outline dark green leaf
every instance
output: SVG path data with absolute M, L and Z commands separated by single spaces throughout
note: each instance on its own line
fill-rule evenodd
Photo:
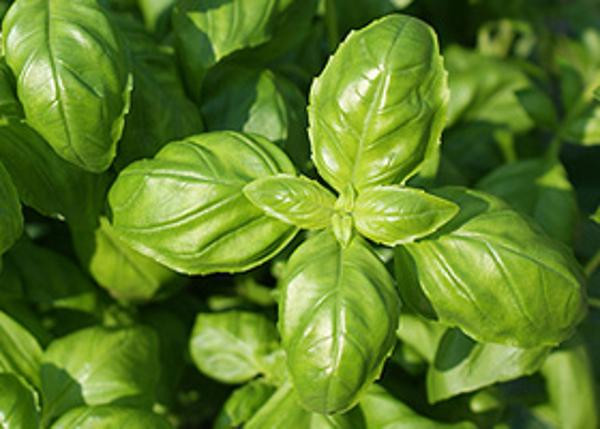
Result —
M 284 172 L 294 174 L 294 168 L 283 152 L 274 145 L 260 137 L 231 132 L 213 132 L 191 137 L 183 141 L 170 143 L 151 160 L 143 160 L 132 164 L 122 172 L 109 193 L 109 201 L 113 215 L 113 225 L 120 236 L 137 250 L 180 272 L 200 274 L 222 271 L 236 272 L 255 267 L 279 252 L 295 235 L 296 229 L 265 215 L 243 196 L 242 190 L 245 185 L 255 179 Z
M 92 172 L 101 172 L 108 168 L 116 154 L 117 142 L 121 136 L 125 114 L 128 110 L 131 79 L 128 73 L 125 52 L 120 40 L 102 7 L 94 0 L 80 0 L 75 2 L 68 0 L 18 0 L 11 7 L 3 22 L 3 40 L 7 62 L 17 77 L 18 96 L 23 106 L 28 123 L 45 138 L 55 151 L 66 160 Z
M 321 176 L 337 190 L 342 191 L 349 184 L 360 190 L 370 186 L 403 182 L 418 171 L 431 147 L 438 143 L 444 123 L 447 97 L 446 75 L 433 30 L 421 21 L 407 16 L 393 15 L 372 23 L 367 27 L 350 35 L 340 46 L 312 87 L 309 106 L 310 134 L 314 161 Z
M 23 217 L 19 200 L 19 196 L 10 176 L 2 163 L 0 161 L 0 251 L 0 255 L 10 248 L 23 232 Z
M 262 315 L 246 312 L 232 311 L 230 312 L 198 315 L 192 334 L 190 342 L 190 351 L 195 364 L 205 374 L 222 382 L 229 383 L 239 383 L 247 381 L 259 374 L 265 373 L 264 364 L 265 357 L 278 348 L 278 335 L 274 324 Z
M 239 427 L 246 422 L 265 404 L 275 391 L 274 387 L 265 383 L 260 380 L 254 380 L 235 390 L 225 403 L 215 422 L 214 429 L 227 429 Z
M 357 402 L 361 394 L 380 373 L 385 359 L 390 353 L 394 344 L 400 304 L 393 282 L 385 267 L 366 242 L 357 236 L 344 249 L 340 246 L 331 232 L 326 230 L 308 240 L 293 253 L 288 263 L 282 280 L 279 325 L 293 383 L 301 402 L 307 409 L 322 413 L 330 413 L 347 409 Z

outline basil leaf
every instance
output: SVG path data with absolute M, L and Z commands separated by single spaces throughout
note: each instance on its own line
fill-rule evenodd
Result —
M 305 408 L 320 413 L 331 413 L 347 409 L 356 403 L 362 391 L 379 375 L 385 358 L 389 355 L 394 344 L 400 304 L 391 278 L 383 264 L 366 242 L 357 236 L 343 249 L 330 231 L 326 230 L 307 240 L 291 255 L 283 277 L 279 313 L 279 326 L 292 380 L 300 401 Z
M 243 196 L 242 188 L 254 179 L 283 172 L 294 174 L 293 166 L 283 152 L 274 145 L 260 137 L 231 132 L 213 132 L 191 137 L 183 141 L 170 143 L 158 153 L 154 159 L 135 162 L 122 171 L 107 197 L 113 213 L 113 225 L 122 238 L 140 252 L 177 271 L 192 274 L 204 274 L 223 271 L 234 272 L 243 271 L 259 265 L 280 251 L 296 235 L 296 229 L 265 215 Z
M 23 216 L 21 211 L 21 207 L 16 189 L 9 174 L 2 163 L 0 163 L 0 201 L 3 201 L 0 205 L 0 255 L 10 248 L 23 232 Z
M 87 224 L 96 218 L 104 203 L 104 195 L 110 178 L 109 174 L 92 174 L 62 159 L 52 149 L 36 132 L 24 123 L 14 119 L 0 122 L 0 137 L 2 141 L 0 148 L 0 159 L 4 164 L 12 177 L 20 197 L 24 204 L 33 208 L 44 215 L 67 220 L 71 225 Z
M 263 361 L 267 355 L 278 348 L 278 336 L 274 324 L 262 315 L 247 312 L 231 311 L 231 312 L 211 314 L 201 314 L 197 317 L 192 334 L 190 344 L 190 351 L 193 360 L 197 367 L 207 375 L 225 383 L 239 383 L 247 381 L 259 374 L 264 372 L 264 365 Z
M 163 288 L 173 288 L 184 283 L 184 279 L 152 259 L 139 253 L 123 242 L 105 217 L 101 217 L 98 226 L 94 229 L 73 229 L 73 241 L 79 258 L 96 282 L 118 300 L 134 302 L 146 301 L 156 297 Z
M 116 403 L 148 408 L 152 405 L 159 371 L 158 350 L 158 342 L 154 332 L 147 328 L 137 327 L 114 329 L 99 327 L 93 327 L 81 330 L 52 342 L 44 354 L 41 367 L 42 395 L 44 405 L 43 421 L 47 422 L 73 408 L 83 405 L 99 405 Z
M 324 415 L 310 412 L 301 406 L 298 400 L 298 396 L 292 387 L 290 383 L 286 383 L 277 390 L 260 410 L 250 419 L 245 427 L 247 429 L 278 428 L 288 427 L 293 428 L 322 429 L 348 429 L 361 428 L 364 426 L 360 420 L 360 413 L 358 419 L 354 416 L 352 412 L 344 415 Z
M 36 339 L 23 327 L 5 313 L 0 310 L 0 372 L 5 372 L 12 373 L 24 379 L 31 385 L 36 387 L 40 387 L 40 381 L 39 374 L 42 351 Z
M 159 35 L 164 35 L 170 27 L 171 21 L 171 13 L 173 8 L 177 2 L 177 0 L 138 0 L 137 3 L 144 21 L 145 27 L 149 32 L 158 34 Z
M 0 116 L 7 118 L 22 118 L 24 115 L 21 104 L 18 101 L 14 87 L 14 78 L 10 69 L 6 63 L 5 57 L 1 56 L 0 59 Z
M 56 422 L 51 427 L 51 429 L 78 429 L 83 428 L 106 429 L 118 428 L 137 429 L 172 429 L 173 427 L 165 418 L 156 414 L 147 411 L 112 405 L 114 406 L 82 407 L 74 409 L 64 415 Z
M 361 234 L 376 242 L 391 246 L 414 241 L 434 232 L 456 215 L 458 211 L 458 205 L 420 190 L 397 186 L 377 186 L 365 190 L 358 195 L 353 213 L 356 227 Z
M 428 429 L 432 428 L 449 429 L 475 429 L 474 425 L 468 422 L 451 424 L 446 424 L 439 422 L 433 421 L 428 418 L 421 416 L 399 400 L 394 397 L 384 389 L 377 385 L 372 385 L 360 401 L 360 408 L 365 417 L 366 423 L 366 429 Z
M 103 9 L 95 0 L 67 1 L 19 0 L 12 5 L 3 22 L 3 40 L 7 62 L 17 77 L 18 96 L 23 105 L 28 123 L 43 136 L 57 153 L 66 160 L 92 172 L 101 172 L 108 168 L 116 154 L 117 142 L 121 136 L 125 114 L 128 110 L 131 81 L 127 68 L 125 52 L 118 36 Z
M 0 373 L 0 419 L 3 429 L 39 429 L 39 417 L 33 393 L 30 389 L 21 383 L 17 377 L 11 374 Z
M 572 118 L 568 120 L 561 133 L 561 137 L 568 141 L 586 146 L 600 145 L 600 102 L 596 100 L 592 100 L 584 109 Z
M 159 46 L 138 21 L 129 16 L 115 15 L 113 19 L 125 37 L 126 44 L 129 49 L 135 85 L 131 95 L 131 107 L 126 119 L 122 138 L 119 144 L 119 152 L 114 163 L 119 170 L 135 160 L 153 156 L 168 142 L 202 132 L 203 122 L 199 110 L 186 95 L 176 65 L 174 52 L 166 52 L 165 46 Z
M 321 176 L 338 191 L 343 191 L 349 183 L 358 190 L 380 184 L 402 183 L 417 172 L 431 146 L 438 143 L 444 123 L 447 97 L 446 76 L 433 30 L 421 21 L 407 16 L 393 15 L 384 18 L 351 35 L 342 43 L 321 74 L 313 83 L 310 94 L 309 119 L 313 159 Z
M 275 391 L 274 387 L 267 384 L 260 380 L 253 380 L 237 389 L 232 394 L 225 403 L 214 424 L 214 429 L 228 429 L 238 427 L 245 423 L 265 404 Z
M 600 205 L 596 210 L 595 212 L 591 217 L 592 220 L 598 224 L 600 224 Z
M 244 187 L 244 194 L 253 204 L 261 209 L 267 214 L 289 224 L 305 229 L 319 229 L 327 227 L 330 223 L 330 219 L 333 214 L 336 197 L 315 181 L 302 177 L 297 177 L 287 174 L 280 174 L 274 176 L 262 178 L 255 180 Z
M 575 192 L 567 177 L 567 173 L 559 161 L 548 161 L 540 159 L 533 159 L 507 164 L 493 171 L 479 182 L 477 187 L 501 198 L 508 202 L 512 207 L 534 218 L 544 229 L 547 234 L 566 243 L 572 242 L 577 222 L 578 212 Z
M 572 428 L 597 427 L 600 417 L 597 405 L 597 395 L 589 353 L 579 337 L 576 337 L 551 354 L 542 368 L 541 372 L 546 380 L 546 385 L 551 406 L 557 413 L 559 427 Z
M 427 393 L 429 401 L 433 403 L 452 397 L 461 393 L 473 391 L 498 382 L 510 380 L 536 372 L 544 362 L 550 350 L 548 347 L 537 347 L 525 349 L 490 343 L 478 343 L 468 337 L 457 329 L 450 329 L 445 333 L 440 342 L 433 362 L 427 374 Z
M 396 333 L 398 338 L 404 343 L 411 347 L 424 359 L 429 363 L 433 363 L 439 343 L 446 331 L 446 327 L 439 323 L 426 319 L 414 314 L 405 313 L 401 315 L 398 329 Z
M 405 272 L 416 271 L 399 284 L 403 297 L 414 305 L 414 288 L 425 295 L 440 321 L 451 326 L 457 326 L 472 338 L 482 342 L 493 342 L 524 348 L 556 344 L 569 337 L 585 312 L 581 269 L 570 253 L 561 243 L 551 240 L 524 218 L 508 208 L 502 201 L 483 193 L 456 188 L 448 188 L 435 193 L 440 196 L 453 201 L 461 207 L 459 215 L 437 232 L 433 237 L 405 245 L 409 258 L 398 258 L 397 274 L 401 280 Z

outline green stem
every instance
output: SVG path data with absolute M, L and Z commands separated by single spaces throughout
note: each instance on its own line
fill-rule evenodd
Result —
M 597 270 L 600 265 L 600 248 L 595 254 L 587 263 L 584 268 L 585 273 L 588 278 Z
M 548 148 L 546 154 L 547 159 L 558 159 L 558 158 L 562 144 L 562 140 L 560 137 L 560 130 L 552 139 Z

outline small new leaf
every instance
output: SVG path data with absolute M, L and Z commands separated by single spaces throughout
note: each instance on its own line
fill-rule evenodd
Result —
M 354 217 L 356 228 L 363 235 L 376 242 L 391 246 L 414 241 L 434 232 L 444 225 L 458 213 L 459 207 L 451 202 L 420 190 L 391 185 L 393 186 L 380 186 L 367 189 L 359 194 L 355 204 Z
M 273 176 L 260 178 L 246 185 L 243 190 L 245 196 L 256 206 L 261 209 L 267 214 L 289 224 L 305 229 L 321 229 L 329 226 L 331 217 L 334 212 L 334 207 L 336 200 L 335 196 L 317 182 L 303 177 L 298 177 L 287 174 L 280 174 Z

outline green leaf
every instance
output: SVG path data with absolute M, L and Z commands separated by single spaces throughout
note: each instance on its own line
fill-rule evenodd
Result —
M 121 42 L 103 8 L 94 0 L 80 0 L 76 2 L 65 0 L 19 0 L 12 5 L 3 22 L 3 42 L 7 61 L 17 78 L 18 96 L 23 105 L 28 123 L 45 138 L 55 151 L 66 160 L 92 172 L 101 172 L 109 167 L 116 153 L 117 142 L 121 136 L 125 114 L 128 110 L 131 81 L 127 68 L 126 56 Z
M 349 183 L 358 190 L 380 184 L 402 183 L 417 172 L 430 148 L 438 143 L 444 123 L 447 97 L 446 78 L 434 31 L 419 19 L 398 15 L 393 15 L 374 22 L 367 27 L 350 35 L 331 58 L 321 75 L 313 83 L 310 95 L 309 118 L 313 159 L 320 174 L 327 182 L 341 192 Z
M 555 130 L 559 124 L 559 122 L 557 110 L 551 97 L 540 89 L 532 86 L 531 88 L 525 88 L 515 93 L 519 101 L 531 119 L 539 126 L 549 130 Z
M 235 311 L 230 312 L 198 315 L 195 323 L 190 342 L 190 353 L 195 364 L 205 374 L 222 382 L 229 383 L 240 383 L 245 382 L 264 372 L 264 358 L 278 348 L 278 336 L 274 323 L 261 315 L 247 312 Z
M 578 216 L 577 202 L 574 190 L 568 179 L 566 171 L 559 161 L 555 160 L 549 161 L 538 159 L 532 159 L 506 164 L 487 175 L 477 184 L 478 188 L 501 198 L 507 202 L 514 208 L 534 218 L 546 232 L 549 235 L 566 243 L 572 243 Z
M 50 344 L 43 357 L 41 372 L 44 413 L 43 420 L 47 423 L 54 417 L 61 415 L 72 408 L 84 405 L 101 405 L 115 403 L 133 405 L 137 407 L 150 407 L 153 403 L 156 384 L 159 375 L 158 342 L 154 332 L 147 328 L 139 327 L 112 329 L 101 327 L 94 327 L 81 330 L 56 340 Z
M 64 415 L 50 427 L 53 429 L 81 429 L 85 428 L 102 429 L 124 428 L 131 429 L 171 429 L 174 427 L 163 417 L 148 411 L 141 410 L 119 406 L 100 406 L 96 407 L 82 407 L 74 409 Z
M 5 313 L 0 310 L 0 372 L 5 372 L 12 373 L 24 379 L 32 386 L 39 387 L 40 383 L 39 373 L 40 369 L 40 363 L 42 356 L 42 351 L 36 339 L 23 327 Z
M 597 223 L 600 224 L 600 207 L 599 205 L 595 212 L 591 217 L 592 220 Z
M 109 174 L 92 174 L 62 159 L 52 149 L 37 133 L 23 122 L 12 119 L 8 121 L 0 121 L 0 159 L 4 164 L 12 177 L 20 197 L 24 204 L 33 208 L 44 215 L 66 220 L 71 224 L 89 223 L 91 219 L 95 220 L 104 202 L 104 195 L 110 176 Z
M 244 187 L 244 194 L 253 204 L 261 209 L 267 214 L 284 222 L 305 229 L 321 229 L 327 227 L 330 223 L 330 219 L 333 213 L 336 197 L 317 182 L 303 177 L 298 177 L 287 174 L 280 174 L 274 176 L 262 178 L 255 180 Z
M 267 69 L 248 68 L 236 65 L 218 68 L 207 76 L 202 99 L 202 112 L 207 128 L 212 131 L 229 130 L 258 134 L 283 147 L 298 166 L 302 166 L 308 160 L 308 139 L 306 131 L 306 104 L 303 94 L 290 82 Z
M 379 375 L 386 357 L 390 354 L 394 344 L 400 304 L 393 282 L 384 265 L 365 241 L 356 236 L 345 249 L 339 245 L 331 231 L 327 230 L 313 237 L 300 246 L 291 256 L 282 280 L 279 314 L 279 326 L 293 384 L 304 407 L 315 412 L 330 413 L 347 409 L 356 403 L 364 389 Z
M 58 253 L 32 243 L 28 240 L 21 239 L 5 256 L 5 271 L 0 274 L 0 283 L 4 292 L 10 288 L 15 296 L 37 304 L 44 308 L 65 309 L 91 313 L 95 313 L 99 308 L 99 298 L 96 287 L 70 259 Z
M 166 47 L 157 45 L 153 38 L 146 32 L 140 23 L 128 15 L 117 15 L 114 20 L 123 34 L 130 54 L 135 85 L 131 95 L 131 103 L 130 112 L 126 117 L 124 130 L 115 164 L 119 170 L 136 160 L 154 156 L 166 143 L 202 132 L 203 122 L 199 110 L 186 95 L 176 65 L 175 53 L 167 51 Z
M 400 318 L 399 326 L 396 333 L 398 338 L 404 343 L 411 347 L 428 362 L 433 363 L 438 345 L 446 330 L 445 326 L 439 323 L 426 319 L 414 314 L 408 313 L 403 313 Z
M 570 428 L 596 428 L 600 420 L 593 370 L 591 365 L 589 353 L 579 337 L 575 338 L 551 354 L 542 368 L 541 372 L 545 379 L 551 406 L 557 412 L 559 427 Z
M 97 283 L 105 289 L 117 300 L 135 302 L 146 301 L 156 297 L 162 288 L 172 288 L 184 283 L 184 279 L 172 271 L 150 258 L 141 254 L 120 239 L 118 235 L 105 217 L 101 217 L 98 226 L 94 229 L 73 229 L 73 239 L 79 258 Z
M 466 336 L 459 329 L 450 329 L 445 334 L 440 342 L 433 362 L 427 374 L 427 393 L 429 401 L 433 403 L 452 397 L 465 392 L 470 392 L 495 383 L 510 380 L 536 372 L 541 366 L 549 353 L 550 349 L 544 346 L 525 349 L 490 343 L 478 343 Z
M 0 421 L 3 429 L 39 429 L 39 417 L 33 392 L 27 387 L 21 383 L 17 377 L 11 374 L 0 373 Z
M 458 212 L 458 205 L 420 190 L 399 186 L 378 186 L 366 189 L 358 195 L 353 213 L 356 227 L 359 232 L 373 241 L 390 246 L 411 242 L 430 234 L 437 230 L 455 216 Z
M 191 137 L 183 141 L 170 143 L 158 153 L 154 159 L 138 161 L 122 171 L 107 197 L 113 212 L 113 224 L 118 234 L 138 251 L 177 271 L 192 274 L 204 274 L 223 271 L 234 272 L 243 271 L 259 265 L 279 252 L 295 235 L 297 229 L 265 215 L 243 196 L 242 190 L 245 185 L 255 179 L 284 172 L 293 174 L 295 169 L 283 152 L 274 145 L 260 137 L 231 132 L 214 132 Z
M 0 57 L 0 116 L 5 117 L 22 118 L 24 114 L 21 105 L 16 97 L 14 78 L 10 69 L 6 63 L 5 57 Z
M 290 383 L 286 383 L 277 390 L 266 403 L 248 422 L 244 428 L 249 429 L 278 428 L 334 429 L 350 429 L 361 428 L 365 425 L 351 413 L 344 415 L 324 415 L 308 411 L 299 403 L 297 394 Z
M 23 217 L 18 193 L 9 174 L 2 163 L 0 161 L 0 251 L 0 255 L 10 248 L 16 241 L 22 233 L 23 229 Z
M 177 2 L 177 0 L 137 0 L 137 4 L 142 15 L 146 29 L 152 33 L 156 33 L 159 35 L 165 34 L 171 22 L 171 13 L 173 8 Z
M 265 383 L 260 380 L 253 380 L 237 389 L 232 394 L 226 401 L 215 422 L 214 429 L 228 429 L 238 427 L 245 423 L 265 404 L 275 391 L 274 387 Z
M 366 429 L 430 429 L 434 428 L 445 429 L 475 429 L 474 425 L 466 422 L 464 423 L 446 424 L 439 422 L 433 421 L 428 418 L 421 416 L 399 400 L 394 397 L 384 389 L 377 385 L 372 385 L 360 401 L 360 408 L 365 417 L 366 423 Z
M 570 142 L 577 143 L 586 146 L 600 145 L 600 102 L 596 100 L 592 100 L 579 114 L 570 118 L 562 130 L 561 137 Z
M 403 250 L 409 254 L 397 259 L 397 275 L 402 296 L 414 307 L 422 309 L 424 304 L 415 302 L 415 296 L 422 295 L 442 323 L 458 327 L 471 337 L 482 342 L 494 342 L 522 348 L 556 344 L 569 337 L 585 313 L 583 278 L 580 267 L 566 247 L 550 239 L 531 223 L 509 208 L 501 201 L 484 193 L 456 188 L 448 188 L 435 193 L 456 203 L 461 207 L 460 214 L 430 238 L 405 245 Z

